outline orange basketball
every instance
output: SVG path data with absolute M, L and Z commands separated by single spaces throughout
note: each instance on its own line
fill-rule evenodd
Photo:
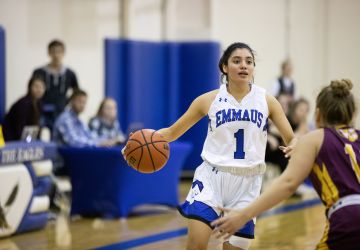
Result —
M 151 173 L 155 172 L 159 170 L 165 165 L 168 160 L 170 154 L 170 150 L 168 142 L 164 139 L 162 135 L 154 130 L 150 129 L 142 129 L 133 133 L 128 140 L 124 153 L 128 164 L 136 170 L 143 173 Z

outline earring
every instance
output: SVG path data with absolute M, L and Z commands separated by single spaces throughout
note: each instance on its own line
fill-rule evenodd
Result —
M 223 84 L 227 84 L 228 83 L 227 79 L 227 75 L 223 74 L 221 76 L 221 83 Z

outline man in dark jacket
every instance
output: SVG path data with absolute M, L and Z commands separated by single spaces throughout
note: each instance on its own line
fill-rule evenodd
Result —
M 42 101 L 43 105 L 43 113 L 45 126 L 52 130 L 54 122 L 57 117 L 64 109 L 67 103 L 67 98 L 72 93 L 68 93 L 70 89 L 72 91 L 79 88 L 79 87 L 76 75 L 71 69 L 63 65 L 62 61 L 65 54 L 65 46 L 63 42 L 59 40 L 54 40 L 49 43 L 48 48 L 48 53 L 51 60 L 48 64 L 44 66 L 34 70 L 33 76 L 39 76 L 43 78 L 45 82 L 46 87 L 46 91 Z

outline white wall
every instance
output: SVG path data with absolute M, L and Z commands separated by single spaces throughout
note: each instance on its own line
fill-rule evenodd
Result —
M 167 34 L 165 34 L 165 38 L 172 41 L 201 40 L 207 40 L 211 39 L 212 29 L 213 29 L 212 24 L 211 2 L 208 0 L 177 0 L 167 1 L 167 10 L 169 17 L 168 21 L 170 24 L 167 28 Z
M 267 88 L 271 85 L 272 81 L 280 72 L 280 64 L 289 55 L 294 65 L 294 76 L 300 96 L 304 96 L 312 102 L 312 111 L 314 107 L 314 99 L 321 88 L 329 83 L 331 79 L 351 78 L 355 86 L 354 91 L 355 96 L 360 96 L 360 72 L 357 59 L 360 58 L 360 34 L 359 30 L 360 20 L 360 1 L 354 0 L 304 0 L 300 1 L 290 0 L 273 0 L 269 1 L 259 0 L 248 1 L 244 0 L 212 0 L 213 8 L 213 38 L 220 41 L 224 47 L 235 41 L 242 41 L 248 43 L 257 53 L 257 61 L 255 81 L 260 85 Z M 357 125 L 360 126 L 360 114 L 357 119 Z M 358 98 L 357 103 L 360 110 L 360 103 Z
M 127 14 L 127 31 L 126 37 L 133 39 L 141 40 L 145 40 L 158 41 L 162 39 L 162 24 L 161 20 L 162 16 L 161 7 L 162 0 L 124 0 L 126 10 Z
M 294 75 L 300 95 L 305 96 L 312 101 L 317 95 L 320 89 L 320 87 L 327 83 L 326 78 L 326 65 L 324 62 L 327 54 L 325 22 L 326 6 L 323 0 L 306 0 L 302 1 L 291 1 L 290 8 L 290 22 L 291 26 L 289 44 L 290 42 L 290 56 L 294 62 Z
M 348 0 L 344 1 L 338 0 L 332 0 L 329 5 L 328 38 L 327 75 L 327 82 L 331 79 L 348 78 L 352 80 L 355 85 L 354 91 L 358 109 L 357 122 L 357 127 L 360 128 L 360 66 L 359 62 L 360 54 L 360 14 L 359 16 L 360 8 L 360 1 L 354 0 Z
M 46 47 L 50 39 L 57 37 L 63 39 L 67 46 L 66 63 L 76 71 L 82 87 L 88 91 L 90 99 L 84 118 L 90 117 L 95 111 L 104 94 L 103 57 L 103 38 L 108 37 L 117 37 L 121 34 L 130 39 L 149 40 L 215 40 L 220 42 L 223 48 L 235 41 L 247 42 L 257 52 L 256 82 L 263 87 L 269 87 L 274 78 L 279 74 L 281 62 L 289 55 L 294 62 L 294 77 L 297 83 L 299 94 L 305 96 L 312 101 L 321 87 L 329 83 L 330 79 L 336 79 L 346 77 L 352 79 L 355 84 L 355 95 L 360 96 L 360 72 L 357 59 L 360 58 L 360 33 L 358 29 L 360 22 L 360 1 L 356 0 L 239 0 L 69 0 L 0 0 L 0 24 L 5 27 L 7 34 L 7 108 L 24 93 L 26 84 L 34 67 L 44 64 L 48 61 Z M 360 127 L 360 115 L 357 121 Z
M 250 45 L 255 51 L 256 63 L 255 81 L 259 86 L 267 87 L 268 83 L 279 73 L 279 62 L 285 58 L 285 39 L 284 35 L 285 31 L 284 18 L 284 0 L 278 0 L 267 1 L 255 0 L 249 1 L 245 0 L 213 0 L 214 7 L 214 29 L 213 38 L 220 41 L 224 49 L 230 44 L 234 42 L 244 42 Z

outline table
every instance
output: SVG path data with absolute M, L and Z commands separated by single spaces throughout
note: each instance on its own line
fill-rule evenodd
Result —
M 91 147 L 83 148 L 78 148 L 64 147 L 59 149 L 60 154 L 63 156 L 65 164 L 69 169 L 72 187 L 72 197 L 71 214 L 79 214 L 85 216 L 98 216 L 110 218 L 124 217 L 128 216 L 132 209 L 137 206 L 143 204 L 159 204 L 171 206 L 177 206 L 179 199 L 178 189 L 181 171 L 185 160 L 192 148 L 191 143 L 179 142 L 174 142 L 170 144 L 170 157 L 168 162 L 160 171 L 150 174 L 139 173 L 127 165 L 121 154 L 121 150 L 123 146 L 108 148 Z

